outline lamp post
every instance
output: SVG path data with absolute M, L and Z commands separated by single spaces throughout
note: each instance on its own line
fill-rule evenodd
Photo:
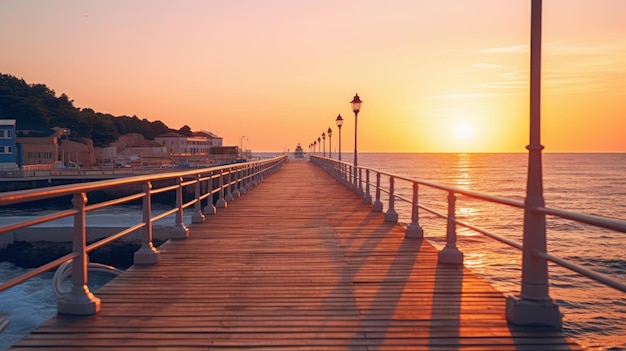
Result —
M 356 169 L 358 165 L 357 150 L 357 126 L 358 114 L 360 111 L 360 109 L 362 102 L 359 97 L 357 92 L 354 97 L 352 101 L 350 102 L 355 116 L 355 126 L 354 149 L 354 165 L 355 171 L 353 172 L 354 174 L 354 186 L 358 188 L 357 179 L 357 174 Z
M 513 324 L 523 325 L 544 324 L 557 329 L 561 329 L 562 321 L 558 306 L 549 296 L 548 266 L 547 260 L 539 255 L 547 252 L 546 223 L 545 214 L 534 211 L 537 207 L 545 207 L 545 202 L 543 194 L 542 165 L 542 153 L 543 146 L 540 141 L 540 116 L 541 60 L 542 0 L 532 0 L 531 6 L 530 73 L 530 142 L 527 148 L 529 152 L 528 161 L 526 197 L 524 203 L 524 219 L 521 294 L 507 298 L 506 311 L 507 320 Z
M 313 143 L 314 149 L 314 153 L 317 153 L 317 142 L 315 139 Z
M 324 132 L 322 133 L 323 147 L 323 156 L 326 157 L 325 150 L 325 142 L 326 136 Z
M 319 150 L 320 152 L 322 147 L 321 144 L 321 137 L 319 137 L 317 138 L 318 150 L 318 154 L 320 153 Z
M 248 138 L 244 136 L 241 136 L 240 141 L 241 154 L 240 158 L 243 159 L 244 154 L 243 147 L 243 139 L 246 138 L 244 139 L 248 140 Z
M 338 160 L 341 161 L 341 128 L 343 124 L 343 119 L 340 114 L 339 114 L 336 119 L 336 124 L 339 130 L 339 137 Z
M 329 127 L 327 131 L 328 136 L 329 140 L 329 158 L 332 158 L 332 139 L 331 141 L 332 131 L 330 127 Z

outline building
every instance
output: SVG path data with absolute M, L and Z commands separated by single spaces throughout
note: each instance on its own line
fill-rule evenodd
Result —
M 20 127 L 16 132 L 16 142 L 19 146 L 19 150 L 18 163 L 22 166 L 40 165 L 43 167 L 50 168 L 58 163 L 59 158 L 58 131 L 38 125 L 20 125 Z
M 193 132 L 192 136 L 187 136 L 174 132 L 170 132 L 155 136 L 155 141 L 165 149 L 171 159 L 173 164 L 189 164 L 200 165 L 219 164 L 231 162 L 237 159 L 238 147 L 224 147 L 222 138 L 208 131 L 201 131 L 197 132 Z
M 155 137 L 155 141 L 160 145 L 166 149 L 168 153 L 176 155 L 187 156 L 205 156 L 210 154 L 210 148 L 222 146 L 222 139 L 214 134 L 206 131 L 201 131 L 199 132 L 194 132 L 192 136 L 187 136 L 174 132 L 170 132 L 158 135 Z
M 17 156 L 16 133 L 16 120 L 12 119 L 0 119 L 0 169 L 9 170 L 17 169 Z

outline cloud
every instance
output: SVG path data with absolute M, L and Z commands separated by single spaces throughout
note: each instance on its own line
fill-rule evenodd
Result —
M 524 44 L 520 45 L 516 45 L 501 47 L 483 49 L 476 52 L 482 54 L 489 54 L 512 53 L 519 53 L 528 52 L 529 50 L 529 45 Z
M 432 97 L 438 99 L 466 99 L 485 98 L 492 97 L 500 95 L 501 94 L 487 93 L 452 93 L 448 94 L 444 94 Z
M 512 67 L 510 66 L 498 64 L 488 63 L 478 63 L 471 66 L 481 69 L 509 69 Z
M 581 45 L 558 42 L 543 43 L 542 78 L 543 92 L 547 94 L 565 94 L 608 91 L 618 94 L 624 90 L 624 86 L 614 86 L 615 80 L 610 78 L 620 74 L 626 73 L 626 40 L 618 40 L 612 42 L 590 45 Z M 478 63 L 473 65 L 474 69 L 484 70 L 485 72 L 501 70 L 500 79 L 475 84 L 475 88 L 490 89 L 486 91 L 503 90 L 528 89 L 529 83 L 529 67 L 513 67 L 496 62 L 494 63 Z M 488 48 L 477 51 L 477 53 L 497 58 L 501 54 L 516 53 L 528 55 L 529 45 L 513 45 L 502 47 Z
M 509 81 L 493 82 L 481 83 L 474 86 L 480 88 L 505 89 L 509 89 L 507 90 L 516 89 L 528 89 L 529 84 L 528 80 L 519 81 L 521 80 L 514 81 Z

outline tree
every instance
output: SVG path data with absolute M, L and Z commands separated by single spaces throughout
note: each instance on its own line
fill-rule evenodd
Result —
M 185 125 L 179 129 L 178 132 L 179 133 L 186 136 L 190 137 L 193 136 L 193 133 L 190 127 L 186 125 Z

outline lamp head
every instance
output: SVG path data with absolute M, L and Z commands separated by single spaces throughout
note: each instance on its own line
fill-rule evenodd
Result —
M 351 103 L 352 107 L 354 113 L 358 113 L 360 110 L 361 105 L 363 101 L 361 101 L 357 93 L 354 97 L 353 100 L 349 103 Z
M 343 119 L 341 115 L 339 114 L 336 119 L 336 124 L 338 128 L 341 128 L 343 124 Z

